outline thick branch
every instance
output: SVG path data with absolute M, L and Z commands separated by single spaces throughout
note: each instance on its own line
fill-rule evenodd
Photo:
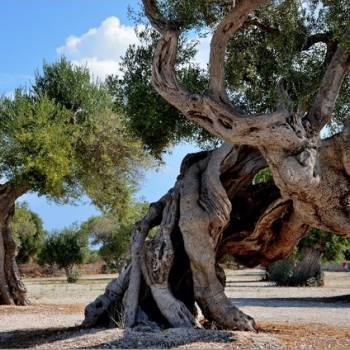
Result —
M 143 0 L 145 12 L 146 15 L 150 21 L 152 25 L 158 32 L 163 33 L 164 33 L 166 29 L 170 29 L 172 26 L 173 30 L 179 26 L 175 23 L 171 23 L 166 20 L 160 13 L 157 7 L 156 2 L 155 0 Z
M 219 91 L 214 94 L 211 89 L 203 95 L 194 94 L 186 90 L 177 80 L 175 71 L 176 57 L 179 35 L 179 31 L 172 26 L 164 28 L 157 21 L 156 28 L 161 27 L 162 37 L 157 46 L 154 56 L 152 68 L 152 81 L 155 88 L 162 97 L 179 110 L 190 120 L 203 127 L 211 134 L 223 139 L 231 144 L 245 144 L 253 146 L 275 147 L 279 146 L 288 147 L 292 149 L 299 148 L 304 141 L 302 130 L 298 131 L 290 123 L 290 115 L 288 111 L 282 110 L 268 114 L 242 115 L 236 111 L 234 107 L 227 99 L 223 98 Z M 261 0 L 252 1 L 245 1 L 234 10 L 224 20 L 213 37 L 212 48 L 217 49 L 216 53 L 220 58 L 221 52 L 225 52 L 226 42 L 242 24 L 250 11 L 265 1 Z M 219 66 L 223 65 L 223 61 L 219 61 L 212 51 L 211 60 L 212 89 L 214 84 L 215 76 L 219 76 L 224 73 Z M 151 15 L 150 19 L 152 23 L 158 18 L 155 14 L 156 9 L 153 2 L 144 1 L 146 13 Z
M 194 315 L 189 310 L 183 302 L 175 298 L 169 283 L 169 275 L 174 262 L 175 252 L 171 237 L 177 227 L 179 216 L 179 188 L 175 186 L 168 199 L 163 211 L 163 216 L 159 231 L 156 237 L 151 241 L 146 241 L 143 250 L 143 260 L 141 265 L 144 278 L 147 284 L 150 288 L 154 299 L 159 309 L 171 326 L 176 327 L 186 327 L 199 326 Z
M 219 93 L 221 96 L 225 96 L 224 75 L 224 63 L 226 47 L 230 39 L 243 24 L 247 20 L 248 14 L 259 6 L 268 2 L 268 0 L 254 0 L 250 1 L 243 1 L 236 5 L 232 10 L 222 21 L 218 26 L 215 31 L 212 38 L 210 48 L 209 73 L 209 87 L 210 93 L 215 94 Z
M 154 227 L 159 224 L 162 215 L 162 211 L 166 201 L 168 194 L 164 195 L 158 202 L 150 204 L 150 208 L 146 216 L 139 222 L 135 224 L 135 228 L 133 234 L 133 241 L 131 247 L 131 255 L 132 259 L 130 275 L 130 279 L 126 296 L 124 303 L 125 311 L 125 322 L 128 327 L 132 327 L 135 323 L 137 319 L 138 306 L 139 302 L 139 294 L 141 282 L 141 275 L 142 249 L 146 238 L 150 230 Z
M 350 51 L 339 46 L 332 58 L 328 66 L 313 104 L 310 110 L 308 117 L 313 129 L 314 133 L 319 132 L 330 120 L 335 107 L 336 101 L 338 96 L 344 79 L 350 68 Z

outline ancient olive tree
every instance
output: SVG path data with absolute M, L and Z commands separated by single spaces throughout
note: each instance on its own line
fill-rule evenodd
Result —
M 151 204 L 147 215 L 135 225 L 131 248 L 132 260 L 130 266 L 108 285 L 105 292 L 86 308 L 84 324 L 88 326 L 107 319 L 109 312 L 122 315 L 127 326 L 148 322 L 164 326 L 183 327 L 198 326 L 196 304 L 206 319 L 222 327 L 231 329 L 254 330 L 256 326 L 253 319 L 236 308 L 224 294 L 225 276 L 217 263 L 227 254 L 250 267 L 275 261 L 288 256 L 300 239 L 313 227 L 342 236 L 350 233 L 350 181 L 349 124 L 345 122 L 350 105 L 349 75 L 350 61 L 350 5 L 348 1 L 311 0 L 307 1 L 270 1 L 265 0 L 211 1 L 143 0 L 145 14 L 158 33 L 150 37 L 150 50 L 132 48 L 132 53 L 153 52 L 151 80 L 156 91 L 184 117 L 225 142 L 218 148 L 189 155 L 184 158 L 176 184 L 158 202 Z M 178 53 L 183 53 L 184 32 L 203 28 L 212 34 L 211 38 L 206 90 L 198 92 L 201 82 L 189 81 L 176 70 Z M 266 167 L 270 168 L 273 180 L 263 183 L 253 182 L 255 175 Z M 337 121 L 337 132 L 327 138 L 321 138 L 321 130 L 332 121 Z M 158 226 L 158 234 L 153 238 L 147 238 L 149 230 Z M 133 79 L 130 85 L 121 83 L 121 87 L 133 93 Z M 128 116 L 133 122 L 136 109 L 129 109 L 135 113 Z M 134 72 L 143 72 L 138 63 Z M 128 56 L 128 63 L 132 65 L 133 57 Z M 139 55 L 145 61 L 149 58 Z
M 34 85 L 27 91 L 17 90 L 13 98 L 0 98 L 0 304 L 12 304 L 23 305 L 27 303 L 26 290 L 20 279 L 16 263 L 16 247 L 11 230 L 10 223 L 15 211 L 15 201 L 26 192 L 34 192 L 60 202 L 74 201 L 84 195 L 88 195 L 96 206 L 104 210 L 122 210 L 126 206 L 138 179 L 141 165 L 146 164 L 141 145 L 126 134 L 119 116 L 113 111 L 112 99 L 104 86 L 91 81 L 87 68 L 76 67 L 62 59 L 53 64 L 45 64 L 42 71 L 36 75 Z

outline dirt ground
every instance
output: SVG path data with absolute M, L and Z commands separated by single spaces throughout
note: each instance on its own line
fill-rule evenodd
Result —
M 102 292 L 106 284 L 113 276 L 107 275 L 87 276 L 76 284 L 67 284 L 63 278 L 45 278 L 24 280 L 32 303 L 30 307 L 0 306 L 0 348 L 23 348 L 28 347 L 40 349 L 105 348 L 161 348 L 274 349 L 284 348 L 295 349 L 350 349 L 350 297 L 340 297 L 350 293 L 350 272 L 328 272 L 325 277 L 326 285 L 321 288 L 278 288 L 266 282 L 261 282 L 261 270 L 241 270 L 239 271 L 227 271 L 227 286 L 226 291 L 233 303 L 255 318 L 259 327 L 259 333 L 235 332 L 212 329 L 170 329 L 159 332 L 153 332 L 147 329 L 126 330 L 118 329 L 80 329 L 79 325 L 83 318 L 83 306 Z

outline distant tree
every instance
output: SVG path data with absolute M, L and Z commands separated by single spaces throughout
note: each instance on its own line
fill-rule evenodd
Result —
M 64 269 L 68 282 L 75 282 L 74 267 L 83 263 L 84 263 L 88 255 L 88 241 L 87 236 L 80 231 L 77 227 L 69 227 L 60 232 L 59 231 L 49 235 L 45 240 L 43 247 L 39 255 L 39 264 L 44 265 L 56 266 L 61 269 Z
M 16 204 L 16 210 L 11 225 L 15 242 L 16 242 L 18 252 L 16 257 L 17 263 L 27 263 L 36 258 L 42 247 L 44 240 L 45 236 L 45 232 L 43 227 L 43 223 L 39 215 L 30 210 L 27 203 L 25 201 L 24 203 Z
M 109 268 L 115 270 L 115 269 L 120 270 L 122 266 L 129 258 L 129 247 L 131 239 L 133 226 L 137 219 L 147 211 L 148 203 L 144 202 L 131 202 L 127 210 L 124 211 L 122 216 L 114 215 L 109 213 L 99 216 L 92 217 L 81 225 L 81 230 L 90 238 L 90 244 L 98 247 L 98 254 L 105 262 Z
M 0 226 L 2 233 L 0 244 L 0 303 L 26 305 L 26 290 L 20 279 L 15 259 L 16 249 L 10 227 L 10 223 L 15 211 L 15 200 L 27 192 L 34 192 L 61 203 L 77 200 L 84 194 L 90 197 L 93 204 L 103 210 L 113 210 L 121 212 L 126 206 L 140 177 L 140 169 L 149 164 L 141 144 L 127 134 L 119 115 L 112 110 L 112 99 L 104 85 L 92 81 L 87 68 L 74 66 L 62 57 L 57 63 L 44 64 L 42 72 L 37 72 L 33 86 L 28 90 L 17 90 L 13 98 L 1 97 L 0 103 Z
M 345 259 L 345 255 L 350 246 L 350 237 L 345 238 L 337 236 L 328 232 L 323 231 L 319 229 L 311 229 L 309 234 L 300 241 L 290 256 L 286 259 L 269 264 L 266 269 L 267 273 L 267 279 L 275 282 L 279 285 L 300 286 L 322 286 L 324 283 L 324 274 L 322 268 L 322 262 L 337 262 Z

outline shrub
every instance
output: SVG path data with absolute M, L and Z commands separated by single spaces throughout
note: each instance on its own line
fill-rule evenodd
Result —
M 65 228 L 62 232 L 57 232 L 48 236 L 39 255 L 39 265 L 55 265 L 64 270 L 68 281 L 69 279 L 73 281 L 75 278 L 73 273 L 74 271 L 74 266 L 84 263 L 88 255 L 88 240 L 86 236 L 76 228 Z
M 79 280 L 80 276 L 81 275 L 79 270 L 74 270 L 70 272 L 67 278 L 67 282 L 70 283 L 75 283 Z
M 279 286 L 323 286 L 323 272 L 321 266 L 321 262 L 322 254 L 315 250 L 309 249 L 299 258 L 292 256 L 286 259 L 269 264 L 266 269 L 266 280 L 275 282 Z

